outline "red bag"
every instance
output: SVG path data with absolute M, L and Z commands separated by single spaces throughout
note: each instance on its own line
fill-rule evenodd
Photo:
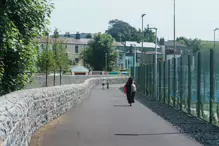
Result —
M 124 86 L 124 92 L 126 95 L 127 90 L 126 86 Z

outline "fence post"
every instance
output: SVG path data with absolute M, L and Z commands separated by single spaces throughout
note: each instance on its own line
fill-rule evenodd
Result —
M 146 65 L 144 65 L 144 95 L 146 95 Z
M 210 103 L 209 102 L 210 106 L 209 112 L 210 112 L 209 118 L 209 122 L 212 123 L 213 123 L 213 115 L 214 117 L 213 112 L 213 108 L 214 94 L 214 51 L 212 48 L 210 51 L 210 101 L 209 99 Z
M 176 59 L 174 56 L 173 61 L 173 86 L 172 84 L 173 92 L 173 106 L 175 109 L 176 103 Z
M 168 60 L 168 107 L 170 104 L 170 77 L 171 79 L 170 74 L 170 60 Z
M 182 112 L 183 98 L 183 57 L 180 57 L 180 80 L 179 78 L 180 82 L 180 109 Z
M 163 64 L 163 92 L 164 96 L 163 94 L 164 98 L 163 102 L 165 105 L 166 101 L 166 61 L 164 61 Z
M 201 54 L 202 53 L 198 52 L 198 57 L 197 72 L 197 117 L 200 118 L 200 113 L 201 99 L 201 93 L 200 95 L 201 87 L 201 83 L 200 85 L 201 77 Z
M 162 93 L 161 95 L 162 87 L 162 81 L 161 83 L 162 77 L 161 79 L 162 75 L 162 62 L 159 62 L 158 66 L 159 64 L 159 101 L 162 102 Z
M 191 55 L 188 55 L 188 101 L 187 99 L 188 103 L 188 113 L 191 114 Z

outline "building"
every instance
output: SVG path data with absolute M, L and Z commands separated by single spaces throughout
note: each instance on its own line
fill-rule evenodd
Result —
M 83 66 L 75 66 L 71 68 L 72 75 L 88 75 L 89 74 L 89 70 Z
M 63 38 L 67 38 L 80 39 L 84 39 L 91 38 L 95 35 L 94 34 L 90 33 L 80 33 L 78 32 L 74 34 L 69 33 L 71 32 L 67 32 L 64 34 L 59 34 L 59 37 Z
M 80 55 L 83 50 L 84 49 L 86 48 L 88 43 L 91 39 L 81 39 L 65 38 L 57 38 L 57 41 L 62 41 L 65 45 L 67 53 L 69 60 L 73 66 L 75 64 L 81 65 L 85 65 L 84 64 L 83 60 L 80 59 Z M 47 45 L 47 39 L 48 38 L 44 37 L 42 38 L 41 38 L 35 41 L 37 41 L 40 45 L 40 49 L 38 50 L 40 50 Z M 56 41 L 55 38 L 49 38 L 48 40 L 49 48 L 52 49 L 53 49 L 52 43 Z
M 119 54 L 117 61 L 117 65 L 120 69 L 121 70 L 126 70 L 130 68 L 131 67 L 133 67 L 134 63 L 134 53 L 136 49 L 136 61 L 137 65 L 139 65 L 143 63 L 150 63 L 153 61 L 153 57 L 155 54 L 155 50 L 156 46 L 155 43 L 149 42 L 143 42 L 143 50 L 142 47 L 142 43 L 133 42 L 129 41 L 122 43 L 117 43 L 117 45 L 116 47 Z M 158 57 L 161 57 L 162 51 L 160 47 L 160 46 L 157 45 L 157 51 Z

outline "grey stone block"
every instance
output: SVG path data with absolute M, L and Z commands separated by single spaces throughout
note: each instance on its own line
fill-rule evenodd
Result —
M 81 102 L 83 98 L 87 96 L 91 89 L 96 85 L 100 84 L 102 80 L 101 78 L 92 78 L 88 79 L 88 77 L 69 79 L 69 77 L 66 77 L 66 83 L 70 84 L 60 86 L 41 88 L 23 90 L 11 93 L 0 98 L 0 145 L 5 146 L 28 146 L 32 134 L 38 129 L 46 124 L 64 113 L 69 110 L 74 106 Z M 118 84 L 125 83 L 127 79 L 126 77 L 107 77 L 106 79 L 110 81 L 110 84 Z M 72 84 L 72 82 L 77 83 L 81 84 Z

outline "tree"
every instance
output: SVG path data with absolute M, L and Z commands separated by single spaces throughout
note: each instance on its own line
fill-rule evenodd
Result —
M 88 43 L 88 47 L 84 49 L 81 54 L 81 57 L 84 61 L 87 64 L 94 70 L 103 70 L 107 68 L 108 71 L 109 69 L 109 71 L 113 69 L 113 66 L 116 66 L 117 53 L 115 50 L 115 48 L 113 48 L 114 40 L 111 35 L 103 34 L 99 34 L 95 36 L 94 36 L 93 40 L 92 40 Z M 106 66 L 107 63 L 107 67 Z
M 87 34 L 86 38 L 88 39 L 92 38 L 92 34 L 88 33 L 90 34 Z
M 121 20 L 116 19 L 114 20 L 110 20 L 109 23 L 109 27 L 107 31 L 106 29 L 106 33 L 111 35 L 117 42 L 134 41 L 140 41 L 140 37 L 138 32 L 136 28 L 133 27 L 129 24 L 128 23 Z
M 37 63 L 38 69 L 39 67 L 39 72 L 44 73 L 46 73 L 47 70 L 47 75 L 53 71 L 55 64 L 54 56 L 54 52 L 53 51 L 48 49 L 48 47 L 44 47 L 39 55 Z
M 119 42 L 132 41 L 140 42 L 142 40 L 142 36 L 145 42 L 154 42 L 156 41 L 156 37 L 154 32 L 150 29 L 148 28 L 144 28 L 144 31 L 143 36 L 141 29 L 137 29 L 126 22 L 125 22 L 121 20 L 116 19 L 114 20 L 109 21 L 109 27 L 107 31 L 106 29 L 106 33 L 112 35 L 112 36 L 115 40 Z
M 187 46 L 189 50 L 190 48 L 193 52 L 194 53 L 195 53 L 203 48 L 202 41 L 201 40 L 196 38 L 197 39 L 188 39 L 184 37 L 180 37 L 176 39 L 176 41 Z
M 2 65 L 0 68 L 0 75 L 1 79 L 0 84 L 1 84 L 0 89 L 0 94 L 5 94 L 17 90 L 21 89 L 28 83 L 30 78 L 29 73 L 35 72 L 34 66 L 36 51 L 36 46 L 33 39 L 41 35 L 49 21 L 47 18 L 50 17 L 50 14 L 53 7 L 52 3 L 51 3 L 46 0 L 31 1 L 21 0 L 17 1 L 9 0 L 1 0 L 0 3 L 0 56 Z

